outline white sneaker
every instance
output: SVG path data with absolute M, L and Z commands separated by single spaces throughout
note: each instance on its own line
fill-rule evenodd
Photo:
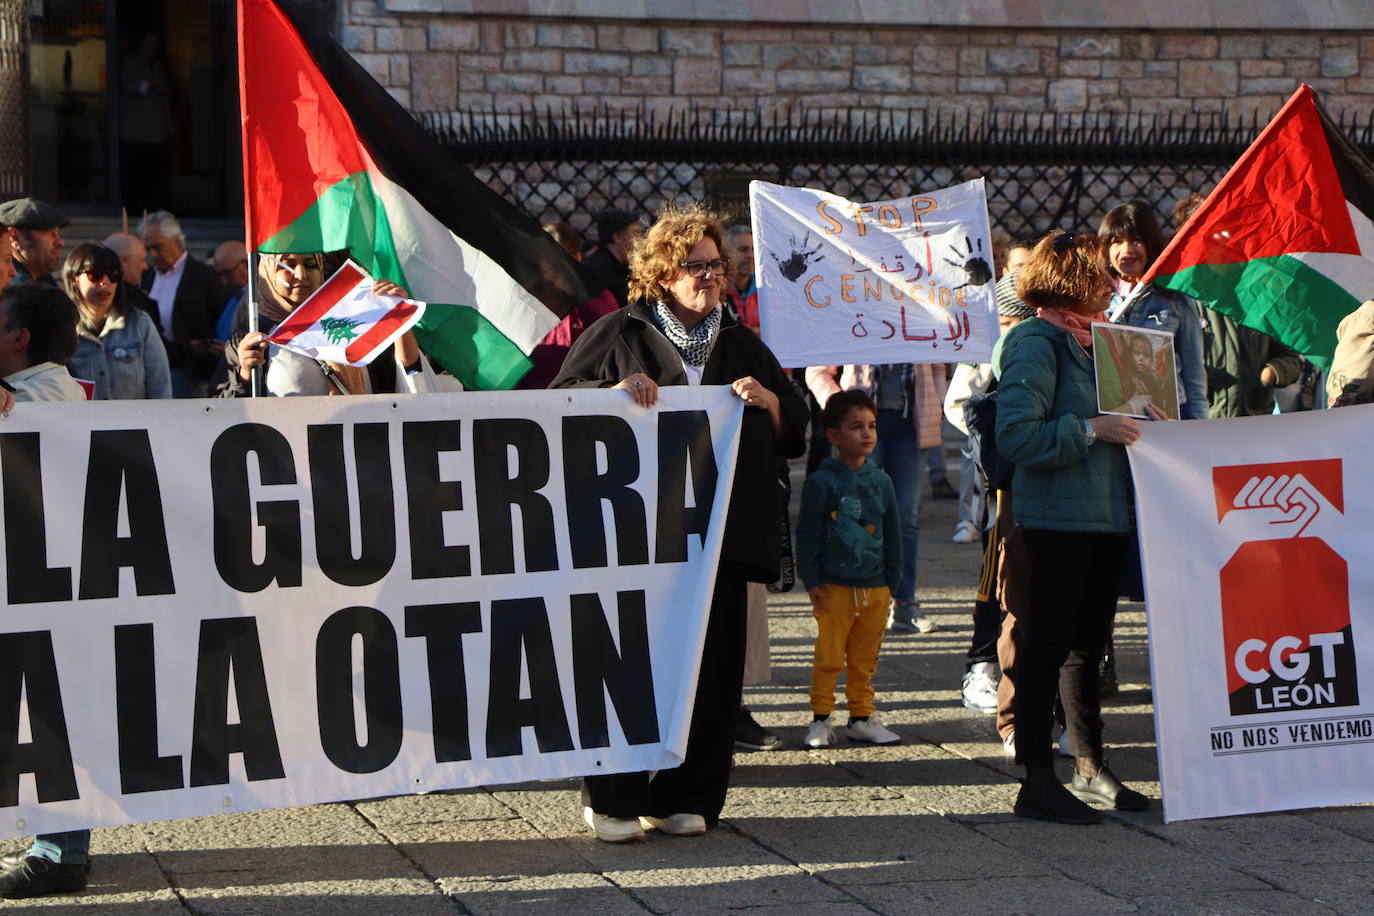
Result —
M 918 606 L 915 602 L 907 601 L 894 601 L 891 607 L 888 623 L 888 628 L 894 631 L 912 633 L 928 633 L 939 628 L 933 621 L 919 613 Z
M 828 718 L 821 720 L 813 720 L 808 727 L 805 743 L 808 747 L 817 748 L 832 746 L 836 741 L 836 734 Z
M 952 542 L 961 544 L 972 543 L 979 539 L 979 534 L 976 525 L 970 521 L 961 521 L 957 524 L 955 532 L 951 539 Z
M 964 676 L 962 690 L 962 703 L 964 707 L 982 714 L 989 714 L 997 712 L 997 674 L 996 665 L 992 662 L 978 662 Z
M 656 829 L 663 833 L 674 836 L 695 836 L 704 834 L 708 828 L 704 817 L 698 814 L 686 813 L 678 813 L 665 818 L 658 818 L 641 816 L 638 821 L 642 827 Z
M 1061 732 L 1055 744 L 1054 749 L 1058 756 L 1068 758 L 1072 757 L 1068 747 L 1068 741 L 1067 732 Z M 1015 733 L 1012 729 L 1003 739 L 1003 746 L 1007 755 L 1011 757 L 1015 757 Z
M 594 831 L 599 840 L 610 843 L 624 843 L 643 839 L 644 833 L 638 818 L 621 819 L 599 814 L 589 807 L 584 807 L 584 820 Z
M 901 741 L 900 735 L 883 726 L 875 712 L 864 720 L 851 720 L 846 730 L 851 740 L 863 741 L 877 745 L 888 745 L 895 744 Z

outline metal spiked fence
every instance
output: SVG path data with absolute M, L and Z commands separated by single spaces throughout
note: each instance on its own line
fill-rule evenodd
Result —
M 605 108 L 593 111 L 521 111 L 497 113 L 433 113 L 421 116 L 430 133 L 489 185 L 542 222 L 562 218 L 582 231 L 608 206 L 651 214 L 662 201 L 681 197 L 706 198 L 743 216 L 743 188 L 750 178 L 820 188 L 856 200 L 894 199 L 982 176 L 986 178 L 991 223 L 1015 237 L 1039 234 L 1052 228 L 1095 229 L 1099 217 L 1118 203 L 1138 198 L 1152 202 L 1166 230 L 1173 227 L 1173 203 L 1193 191 L 1210 191 L 1267 120 L 1259 117 L 1012 114 L 936 119 L 921 111 L 811 110 L 771 116 L 748 110 L 613 111 Z M 1338 124 L 1368 153 L 1374 150 L 1374 118 L 1359 122 L 1339 117 Z

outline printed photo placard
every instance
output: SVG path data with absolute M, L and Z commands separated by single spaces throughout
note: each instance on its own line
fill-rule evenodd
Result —
M 1096 388 L 1100 413 L 1153 419 L 1146 407 L 1153 405 L 1169 419 L 1180 419 L 1180 404 L 1172 333 L 1109 323 L 1094 323 L 1092 327 Z

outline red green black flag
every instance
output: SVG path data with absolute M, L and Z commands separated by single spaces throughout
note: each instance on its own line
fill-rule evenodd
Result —
M 412 117 L 291 0 L 239 0 L 240 85 L 243 129 L 247 239 L 250 250 L 275 253 L 347 250 L 372 276 L 396 282 L 430 306 L 414 331 L 423 350 L 471 389 L 510 389 L 531 366 L 526 354 L 585 296 L 573 262 L 536 222 L 488 188 L 442 150 Z
M 1184 293 L 1292 347 L 1320 366 L 1328 366 L 1336 343 L 1336 325 L 1374 293 L 1374 166 L 1323 110 L 1312 89 L 1304 84 L 1295 92 L 1170 243 L 1144 279 Z

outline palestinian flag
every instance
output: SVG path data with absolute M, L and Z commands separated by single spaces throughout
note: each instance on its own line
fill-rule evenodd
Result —
M 411 116 L 292 0 L 239 0 L 238 17 L 247 243 L 250 250 L 275 253 L 346 250 L 372 276 L 393 281 L 429 306 L 414 330 L 422 349 L 470 389 L 512 388 L 531 366 L 526 354 L 585 296 L 571 258 L 529 217 L 508 203 L 443 152 Z
M 1178 233 L 1143 279 L 1184 293 L 1225 314 L 1292 347 L 1319 366 L 1328 367 L 1336 344 L 1336 325 L 1374 293 L 1374 166 L 1324 112 L 1311 88 L 1304 84 L 1295 92 Z

